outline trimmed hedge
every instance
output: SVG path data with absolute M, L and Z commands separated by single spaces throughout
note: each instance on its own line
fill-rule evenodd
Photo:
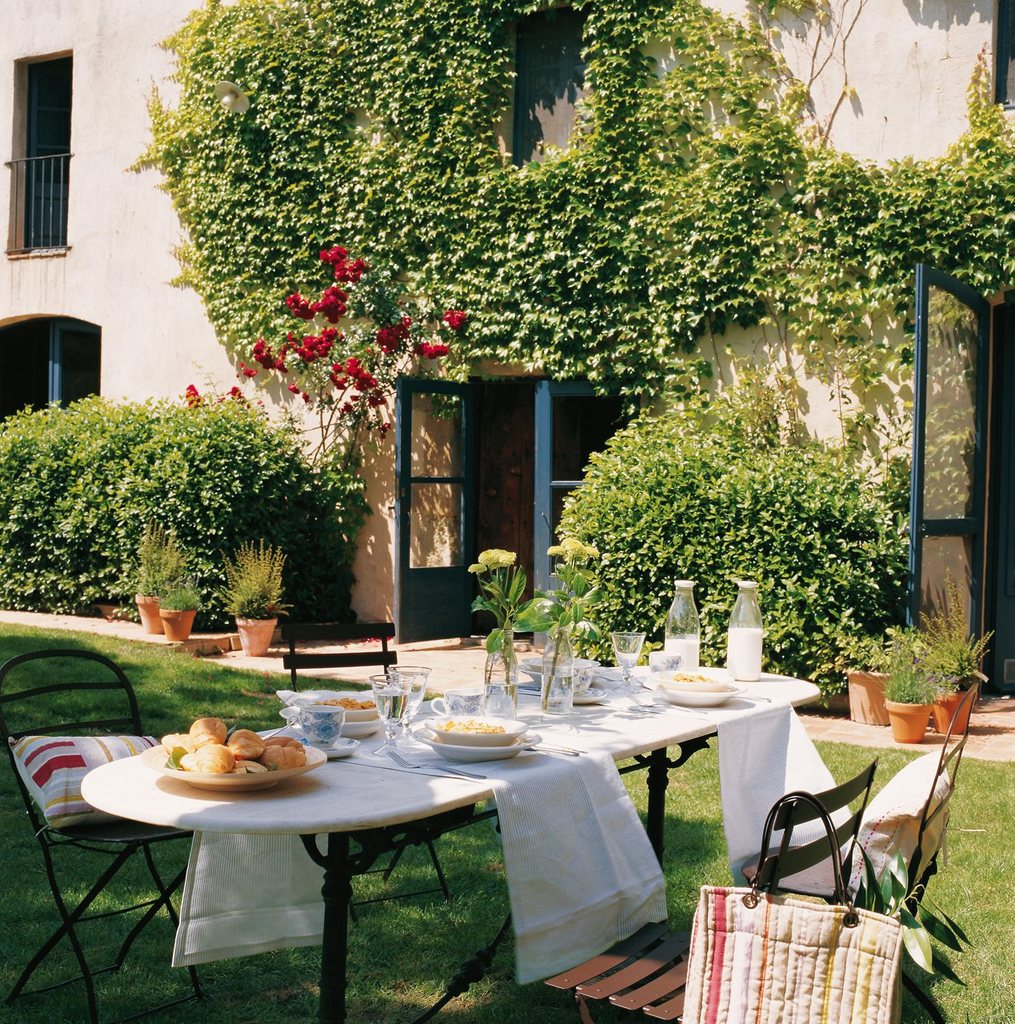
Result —
M 845 452 L 815 443 L 791 446 L 770 435 L 744 433 L 737 422 L 690 412 L 675 412 L 656 417 L 646 415 L 613 437 L 603 452 L 593 455 L 582 487 L 572 493 L 560 531 L 597 545 L 602 553 L 600 577 L 605 596 L 595 615 L 606 636 L 591 652 L 610 662 L 609 630 L 644 629 L 653 645 L 660 646 L 675 579 L 693 579 L 702 626 L 702 664 L 724 664 L 727 626 L 739 578 L 757 579 L 765 628 L 764 669 L 814 680 L 829 694 L 843 688 L 844 649 L 850 637 L 879 633 L 904 617 L 907 559 L 903 530 L 906 497 L 899 473 L 890 487 L 866 472 Z
M 170 404 L 117 404 L 91 397 L 68 407 L 22 412 L 0 424 L 0 607 L 60 612 L 82 611 L 101 599 L 132 603 L 136 582 L 136 551 L 146 522 L 157 522 L 175 533 L 189 556 L 189 569 L 201 590 L 205 609 L 198 615 L 198 628 L 221 628 L 230 623 L 217 592 L 224 582 L 223 553 L 231 554 L 241 542 L 264 539 L 287 552 L 286 587 L 294 618 L 349 619 L 354 539 L 366 510 L 360 477 L 353 471 L 311 470 L 291 430 L 269 423 L 262 414 L 233 401 L 188 408 Z

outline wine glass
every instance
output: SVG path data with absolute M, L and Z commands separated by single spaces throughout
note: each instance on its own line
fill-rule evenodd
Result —
M 397 749 L 397 738 L 401 720 L 408 706 L 408 697 L 399 678 L 392 678 L 388 673 L 380 675 L 371 675 L 370 680 L 378 715 L 384 724 L 384 743 L 374 752 L 379 755 Z
M 622 688 L 629 693 L 632 689 L 631 672 L 639 658 L 646 634 L 642 632 L 612 632 L 611 636 L 617 665 L 622 669 Z
M 395 740 L 395 745 L 404 747 L 412 744 L 409 729 L 419 710 L 425 694 L 431 669 L 426 667 L 400 665 L 389 667 L 386 671 L 386 676 L 402 689 L 406 699 L 404 708 L 399 720 L 400 728 Z

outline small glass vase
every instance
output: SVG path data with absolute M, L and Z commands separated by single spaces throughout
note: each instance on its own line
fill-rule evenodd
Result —
M 483 710 L 485 715 L 513 719 L 517 719 L 518 707 L 518 665 L 514 645 L 513 631 L 505 628 L 501 650 L 487 654 L 484 672 L 484 689 Z
M 573 692 L 574 658 L 570 636 L 567 630 L 561 630 L 553 635 L 548 636 L 542 657 L 541 709 L 545 715 L 567 715 L 573 711 Z

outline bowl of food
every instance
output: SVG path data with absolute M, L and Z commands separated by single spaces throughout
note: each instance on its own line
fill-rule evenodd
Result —
M 461 716 L 453 717 L 444 716 L 428 720 L 424 724 L 434 735 L 437 741 L 459 746 L 503 747 L 513 743 L 529 729 L 528 723 L 505 718 Z
M 703 668 L 692 672 L 674 671 L 652 673 L 644 685 L 671 703 L 705 707 L 719 706 L 743 691 L 735 685 L 729 672 L 724 669 Z
M 367 691 L 362 692 L 319 690 L 309 690 L 300 692 L 288 702 L 290 706 L 305 707 L 317 706 L 328 707 L 342 707 L 345 712 L 345 719 L 347 723 L 372 721 L 378 718 L 377 708 L 371 694 Z

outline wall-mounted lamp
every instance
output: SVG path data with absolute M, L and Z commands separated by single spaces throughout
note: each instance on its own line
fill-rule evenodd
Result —
M 226 81 L 221 81 L 215 85 L 214 92 L 221 105 L 228 111 L 234 113 L 244 113 L 250 108 L 250 100 L 244 91 L 236 84 Z

